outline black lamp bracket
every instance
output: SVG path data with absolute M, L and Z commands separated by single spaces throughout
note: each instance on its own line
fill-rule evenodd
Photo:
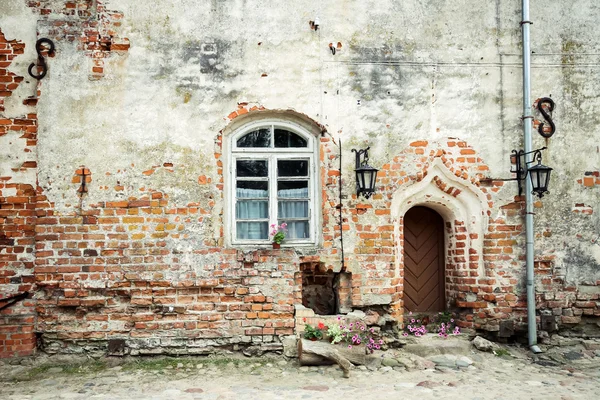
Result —
M 358 168 L 367 165 L 369 157 L 368 156 L 368 151 L 370 147 L 365 148 L 367 149 L 355 150 L 357 149 L 352 149 L 351 151 L 356 153 L 355 158 L 356 156 L 356 162 L 355 167 Z M 362 162 L 361 159 L 361 155 L 362 157 Z
M 357 189 L 356 193 L 358 197 L 362 194 L 365 198 L 369 198 L 374 192 L 374 187 L 371 187 L 374 182 L 374 178 L 371 174 L 368 182 L 366 182 L 365 177 L 365 173 L 375 173 L 375 177 L 378 170 L 369 166 L 368 163 L 369 156 L 368 155 L 369 146 L 368 148 L 359 150 L 353 149 L 350 151 L 355 152 L 355 166 Z
M 517 178 L 507 179 L 505 180 L 515 180 L 518 182 L 519 196 L 521 196 L 523 191 L 522 181 L 526 178 L 527 174 L 527 166 L 535 162 L 541 163 L 542 157 L 541 151 L 547 149 L 547 147 L 543 147 L 526 153 L 524 150 L 512 150 L 511 155 L 511 159 L 514 158 L 515 160 L 515 170 L 511 169 L 510 173 L 515 173 Z M 531 161 L 526 161 L 524 156 L 534 153 Z M 521 157 L 523 159 L 521 162 Z

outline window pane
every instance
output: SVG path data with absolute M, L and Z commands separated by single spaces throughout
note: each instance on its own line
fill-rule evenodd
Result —
M 256 240 L 263 239 L 268 239 L 268 222 L 237 222 L 236 227 L 236 233 L 237 239 L 252 239 Z
M 237 160 L 236 164 L 237 166 L 237 177 L 268 177 L 268 167 L 267 160 Z
M 308 198 L 309 193 L 308 188 L 308 181 L 278 181 L 278 191 L 277 193 L 279 198 Z
M 270 132 L 270 128 L 262 128 L 257 130 L 250 132 L 237 140 L 237 147 L 248 148 L 259 148 L 270 147 L 270 139 L 271 135 Z
M 257 219 L 268 218 L 269 216 L 268 201 L 246 200 L 241 200 L 236 203 L 236 219 Z
M 301 176 L 308 176 L 308 160 L 278 160 L 278 176 L 282 177 Z
M 306 239 L 310 237 L 309 228 L 309 221 L 290 221 L 280 220 L 279 223 L 286 222 L 288 231 L 286 238 L 293 239 Z
M 265 198 L 269 196 L 268 187 L 268 181 L 237 181 L 236 198 Z
M 275 129 L 274 135 L 275 143 L 274 143 L 276 148 L 302 148 L 307 147 L 308 143 L 305 139 L 298 135 L 292 132 L 282 129 Z
M 308 201 L 278 201 L 278 214 L 279 218 L 308 218 Z

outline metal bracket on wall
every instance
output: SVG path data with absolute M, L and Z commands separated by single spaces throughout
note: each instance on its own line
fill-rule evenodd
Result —
M 550 131 L 545 133 L 544 127 L 545 123 L 541 122 L 538 127 L 538 133 L 545 138 L 549 138 L 556 132 L 556 127 L 552 119 L 552 113 L 555 107 L 555 103 L 552 99 L 548 97 L 540 98 L 537 104 L 537 109 L 543 116 L 550 126 Z M 547 113 L 544 107 L 544 103 L 548 105 L 548 110 L 550 114 Z
M 31 63 L 28 69 L 29 75 L 38 80 L 42 79 L 46 76 L 48 69 L 46 62 L 42 54 L 43 49 L 41 45 L 46 44 L 49 46 L 48 55 L 53 55 L 55 48 L 54 44 L 51 39 L 43 38 L 36 41 L 36 51 L 38 55 L 37 63 Z M 41 72 L 38 76 L 33 73 L 33 67 L 37 67 L 41 69 Z
M 81 182 L 79 190 L 78 188 L 78 193 L 80 197 L 88 193 L 87 182 L 87 177 L 91 175 L 88 169 L 84 166 L 81 167 L 81 172 L 80 177 L 81 175 Z

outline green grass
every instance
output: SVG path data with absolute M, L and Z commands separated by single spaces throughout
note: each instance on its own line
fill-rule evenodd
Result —
M 225 357 L 214 357 L 193 358 L 187 357 L 181 358 L 165 357 L 155 358 L 140 358 L 132 360 L 123 364 L 123 370 L 133 371 L 134 370 L 155 371 L 169 369 L 176 369 L 178 364 L 183 364 L 183 368 L 195 369 L 197 364 L 201 364 L 205 367 L 213 366 L 222 367 L 232 364 L 236 367 L 259 364 L 262 366 L 269 362 L 273 362 L 273 359 L 245 359 Z
M 62 372 L 57 373 L 53 371 L 52 375 L 65 375 L 84 374 L 101 372 L 107 368 L 106 362 L 102 360 L 94 360 L 90 361 L 85 361 L 81 363 L 57 364 L 46 364 L 32 368 L 22 375 L 18 376 L 13 379 L 16 381 L 27 381 L 39 379 L 42 379 L 48 376 L 48 372 L 51 368 L 58 367 L 62 368 Z
M 493 350 L 494 354 L 498 357 L 512 357 L 511 353 L 507 350 L 503 348 L 500 348 Z

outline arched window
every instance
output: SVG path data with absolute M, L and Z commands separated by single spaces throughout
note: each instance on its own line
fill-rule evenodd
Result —
M 314 244 L 316 240 L 316 164 L 316 138 L 298 124 L 281 121 L 260 121 L 244 126 L 231 137 L 229 164 L 230 175 L 228 192 L 230 207 L 231 235 L 230 239 L 232 244 L 267 244 L 271 242 L 271 227 L 286 222 L 288 231 L 283 245 L 304 244 Z

